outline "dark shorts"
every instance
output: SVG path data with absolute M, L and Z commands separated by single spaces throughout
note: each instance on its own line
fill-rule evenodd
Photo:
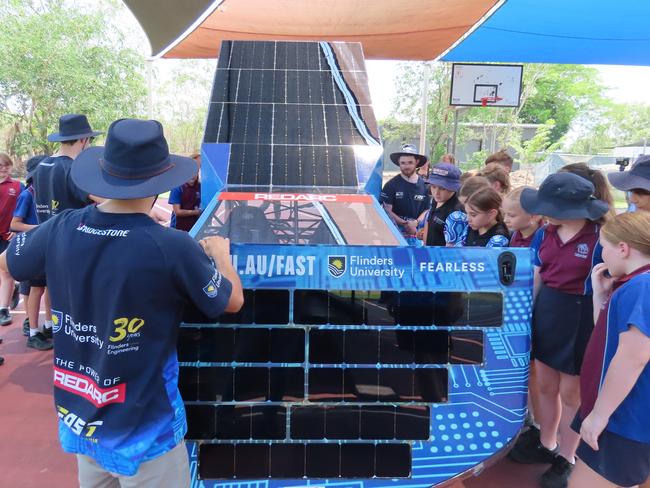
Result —
M 20 295 L 29 295 L 31 287 L 39 287 L 43 288 L 46 287 L 46 278 L 37 278 L 37 279 L 25 281 L 20 282 Z
M 542 285 L 535 302 L 533 314 L 533 328 L 532 357 L 558 371 L 571 375 L 579 375 L 586 347 L 594 327 L 592 297 L 565 293 Z
M 9 244 L 9 241 L 2 239 L 0 239 L 0 253 L 4 252 L 7 248 Z
M 643 443 L 628 439 L 605 429 L 598 440 L 599 451 L 595 451 L 587 444 L 581 440 L 576 453 L 577 457 L 598 474 L 610 482 L 623 487 L 631 487 L 645 482 L 650 476 L 650 444 Z M 572 429 L 579 433 L 582 421 L 578 413 L 571 424 Z

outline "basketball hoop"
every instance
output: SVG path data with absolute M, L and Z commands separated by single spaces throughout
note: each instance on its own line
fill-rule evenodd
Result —
M 488 105 L 488 104 L 492 104 L 502 100 L 503 98 L 496 96 L 491 96 L 489 97 L 482 97 L 481 100 L 481 105 L 484 107 Z

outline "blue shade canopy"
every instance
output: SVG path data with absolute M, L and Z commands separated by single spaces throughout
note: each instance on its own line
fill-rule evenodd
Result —
M 650 65 L 650 0 L 507 0 L 493 15 L 463 41 L 441 59 L 445 61 L 488 62 L 526 62 L 537 63 Z

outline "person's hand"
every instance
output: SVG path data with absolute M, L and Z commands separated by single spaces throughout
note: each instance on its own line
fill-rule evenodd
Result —
M 207 255 L 211 257 L 216 261 L 217 259 L 227 257 L 229 258 L 230 254 L 230 239 L 217 236 L 211 236 L 200 240 L 199 243 Z
M 9 241 L 13 239 L 16 235 L 16 233 L 14 232 L 9 232 L 7 235 L 7 241 Z
M 411 235 L 415 235 L 417 232 L 417 221 L 415 220 L 407 220 L 405 224 L 405 228 L 408 232 Z
M 420 229 L 419 229 L 416 234 L 416 237 L 421 240 L 424 240 L 424 228 Z
M 607 425 L 609 419 L 601 417 L 592 411 L 585 419 L 582 423 L 580 431 L 580 436 L 593 450 L 597 451 L 599 450 L 598 439 L 601 434 Z
M 609 276 L 606 264 L 604 263 L 599 263 L 592 269 L 591 278 L 593 293 L 596 296 L 603 298 L 609 296 L 613 287 L 616 278 Z

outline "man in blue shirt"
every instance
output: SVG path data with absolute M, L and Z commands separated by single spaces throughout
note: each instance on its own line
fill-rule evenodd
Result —
M 183 403 L 178 390 L 177 329 L 187 308 L 197 309 L 204 315 L 213 319 L 225 312 L 237 312 L 244 303 L 240 280 L 230 261 L 228 239 L 212 237 L 197 243 L 187 233 L 159 226 L 147 215 L 157 195 L 189 180 L 198 168 L 192 159 L 170 155 L 160 122 L 123 119 L 110 124 L 105 147 L 91 147 L 79 155 L 72 167 L 72 180 L 83 191 L 108 199 L 100 205 L 62 212 L 28 232 L 17 236 L 0 259 L 0 266 L 22 281 L 46 274 L 50 291 L 54 326 L 54 398 L 59 419 L 59 437 L 64 451 L 77 454 L 80 486 L 93 486 L 182 487 L 189 486 L 189 463 L 183 440 L 187 427 Z
M 392 153 L 390 157 L 392 162 L 400 168 L 400 173 L 387 182 L 381 190 L 381 201 L 389 217 L 395 224 L 410 245 L 421 246 L 421 241 L 416 237 L 418 225 L 423 222 L 430 202 L 428 192 L 424 180 L 417 174 L 417 170 L 429 161 L 426 156 L 419 154 L 414 146 L 405 144 L 400 152 Z

